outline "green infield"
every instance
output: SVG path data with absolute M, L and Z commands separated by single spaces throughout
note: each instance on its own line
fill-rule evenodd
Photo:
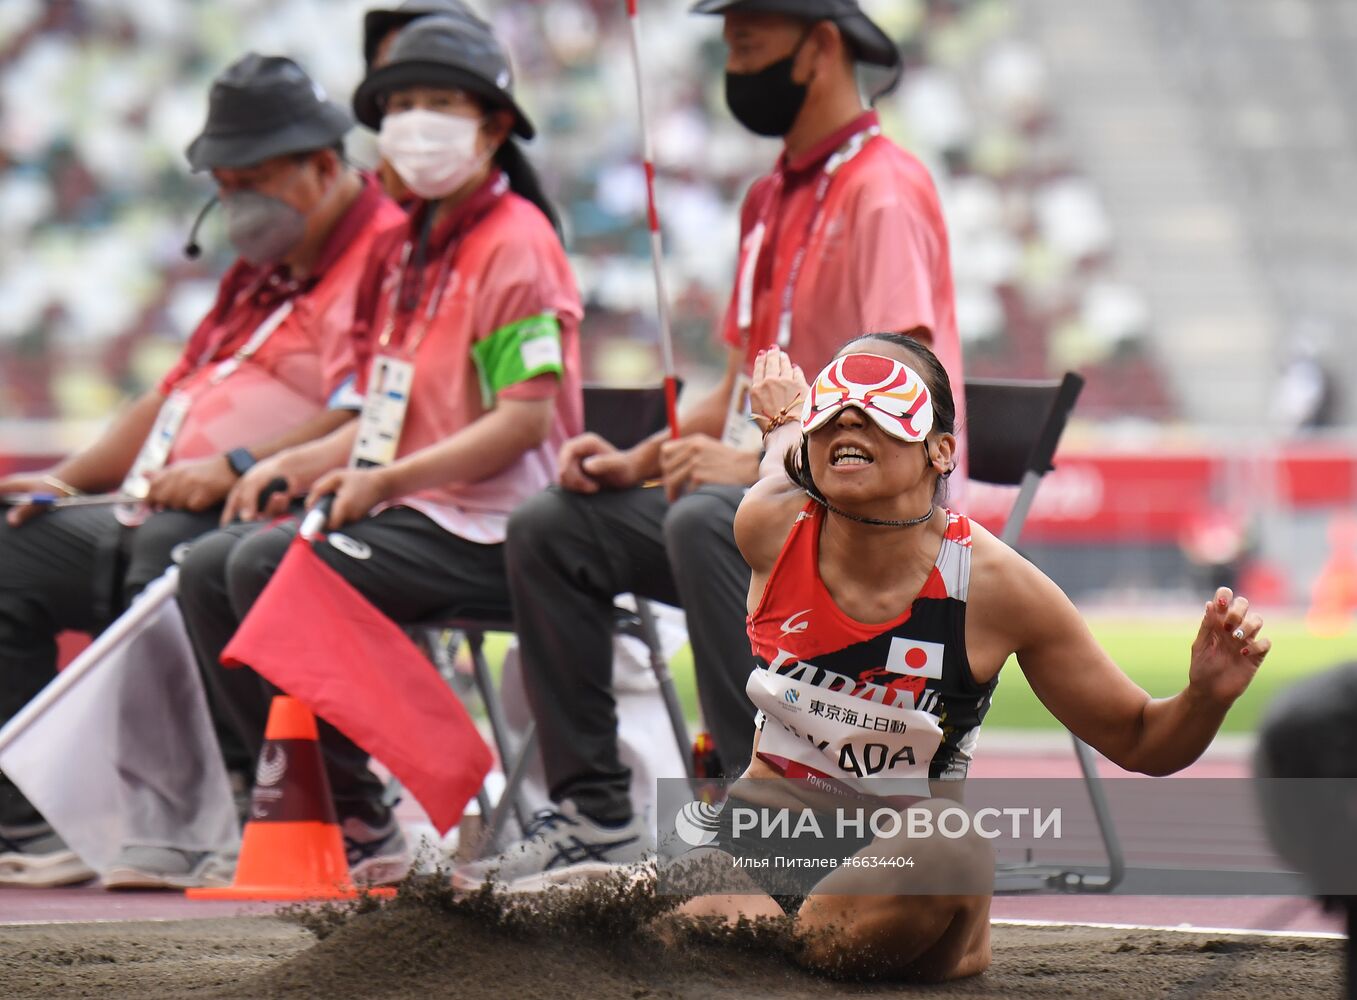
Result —
M 1196 634 L 1200 619 L 1172 618 L 1143 619 L 1089 617 L 1089 624 L 1095 635 L 1117 664 L 1150 695 L 1163 698 L 1177 693 L 1186 684 L 1191 643 Z M 1272 638 L 1273 648 L 1248 689 L 1228 714 L 1222 730 L 1230 732 L 1249 732 L 1255 729 L 1268 704 L 1277 693 L 1302 678 L 1357 657 L 1357 628 L 1331 638 L 1312 635 L 1299 617 L 1267 621 L 1264 632 Z M 1015 661 L 1010 660 L 1003 672 L 986 725 L 998 728 L 1038 730 L 1059 728 L 1058 724 L 1035 696 Z
M 1196 632 L 1197 620 L 1169 617 L 1143 618 L 1090 616 L 1089 624 L 1099 641 L 1124 671 L 1153 697 L 1174 695 L 1186 683 L 1190 644 Z M 1357 657 L 1357 626 L 1337 636 L 1314 636 L 1297 617 L 1269 620 L 1264 630 L 1273 638 L 1273 651 L 1246 693 L 1232 709 L 1222 729 L 1228 732 L 1251 732 L 1275 694 L 1304 677 Z M 1004 671 L 985 725 L 993 728 L 1058 731 L 1059 725 L 1033 694 L 1016 662 L 1010 661 Z M 670 664 L 688 718 L 696 720 L 698 711 L 690 647 L 684 646 Z M 495 636 L 486 644 L 492 663 L 498 664 L 507 638 Z

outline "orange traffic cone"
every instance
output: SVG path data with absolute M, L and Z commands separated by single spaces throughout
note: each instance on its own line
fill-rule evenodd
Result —
M 235 879 L 230 887 L 187 889 L 186 896 L 196 899 L 300 900 L 352 898 L 361 892 L 351 884 L 346 854 L 319 748 L 315 718 L 307 707 L 290 696 L 277 695 L 272 702 L 252 798 L 250 818 L 245 827 Z M 394 895 L 394 888 L 367 890 L 376 895 Z

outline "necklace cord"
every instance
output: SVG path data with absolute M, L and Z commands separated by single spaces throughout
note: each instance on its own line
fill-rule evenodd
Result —
M 806 490 L 809 497 L 830 512 L 853 521 L 869 525 L 887 527 L 912 527 L 926 522 L 931 519 L 936 509 L 931 503 L 928 511 L 920 517 L 905 520 L 881 519 L 858 515 L 845 511 L 836 507 L 816 491 Z

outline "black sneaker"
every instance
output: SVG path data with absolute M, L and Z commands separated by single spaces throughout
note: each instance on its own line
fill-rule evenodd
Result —
M 376 886 L 393 884 L 402 880 L 413 865 L 413 857 L 394 812 L 387 810 L 385 822 L 374 823 L 356 816 L 344 819 L 341 825 L 351 877 L 355 884 Z

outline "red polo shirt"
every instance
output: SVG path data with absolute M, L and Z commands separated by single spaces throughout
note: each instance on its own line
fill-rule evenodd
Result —
M 254 267 L 238 259 L 222 279 L 216 302 L 192 334 L 179 361 L 158 386 L 161 393 L 182 392 L 192 401 L 169 458 L 171 462 L 202 457 L 268 440 L 322 411 L 335 391 L 356 372 L 352 316 L 357 282 L 375 235 L 403 222 L 404 214 L 383 192 L 373 177 L 366 177 L 360 194 L 335 224 L 308 279 L 293 281 L 286 266 Z M 254 356 L 226 380 L 214 385 L 211 378 L 218 365 L 244 346 L 263 322 L 288 301 L 292 310 Z
M 810 380 L 848 340 L 863 333 L 927 331 L 916 335 L 938 355 L 951 380 L 959 428 L 964 428 L 963 370 L 947 234 L 937 193 L 926 168 L 918 159 L 879 134 L 877 113 L 867 112 L 793 159 L 783 154 L 774 170 L 754 183 L 744 201 L 741 216 L 741 241 L 736 284 L 722 329 L 724 343 L 746 349 L 746 371 L 759 350 L 776 343 L 790 301 L 790 336 L 782 346 Z M 953 480 L 955 498 L 965 472 Z M 792 286 L 798 255 L 802 261 Z

